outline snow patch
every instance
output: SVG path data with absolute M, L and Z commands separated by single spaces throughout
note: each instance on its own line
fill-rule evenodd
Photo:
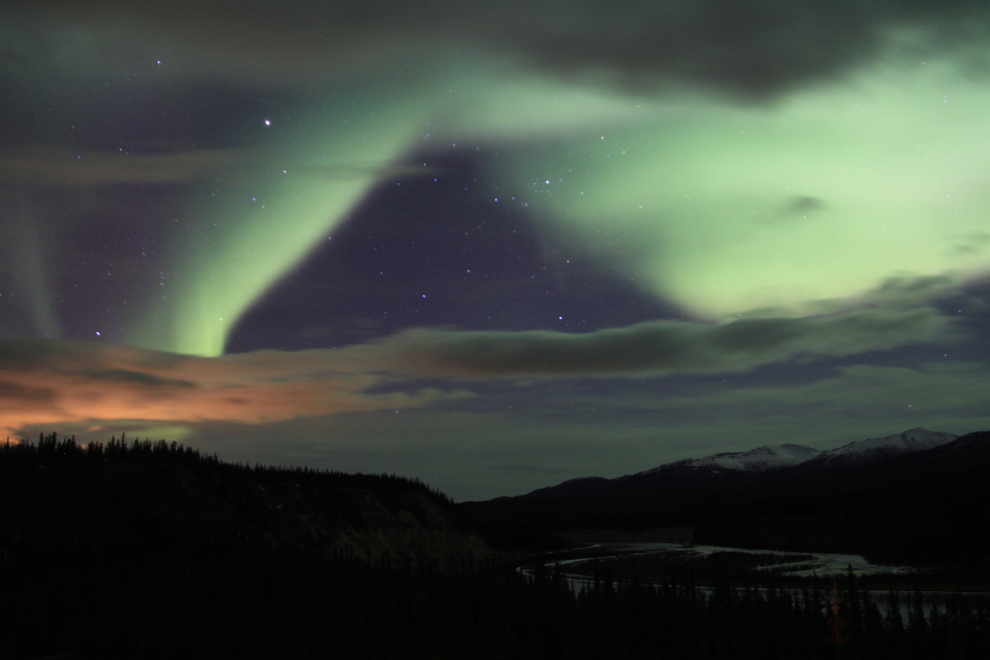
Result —
M 945 444 L 959 438 L 955 435 L 941 432 L 935 432 L 922 428 L 916 428 L 901 433 L 881 438 L 874 438 L 853 442 L 824 453 L 830 456 L 843 456 L 881 451 L 885 453 L 891 451 L 898 453 L 930 449 Z
M 930 431 L 923 428 L 917 428 L 882 438 L 874 438 L 852 442 L 832 450 L 823 451 L 797 444 L 767 445 L 746 451 L 721 453 L 697 459 L 686 459 L 662 465 L 618 479 L 654 474 L 681 469 L 744 472 L 758 472 L 795 466 L 801 464 L 818 465 L 827 464 L 837 460 L 845 462 L 867 461 L 898 454 L 934 448 L 956 440 L 958 436 L 947 433 Z
M 782 445 L 763 446 L 743 452 L 733 452 L 721 453 L 698 459 L 686 459 L 659 466 L 632 476 L 651 474 L 676 468 L 707 468 L 717 470 L 722 470 L 756 472 L 797 465 L 811 459 L 820 454 L 818 450 L 805 446 L 790 443 Z

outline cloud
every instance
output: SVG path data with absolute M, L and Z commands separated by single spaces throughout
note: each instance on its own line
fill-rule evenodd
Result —
M 372 345 L 352 349 L 356 352 L 364 350 L 374 353 L 374 360 L 390 371 L 467 378 L 544 377 L 602 377 L 664 374 L 668 373 L 734 371 L 802 356 L 852 354 L 948 337 L 949 322 L 933 308 L 903 310 L 882 308 L 852 310 L 839 314 L 793 318 L 742 318 L 722 325 L 680 321 L 657 321 L 581 334 L 546 331 L 510 332 L 462 332 L 422 329 L 410 330 Z
M 50 340 L 18 339 L 0 341 L 0 435 L 14 434 L 24 426 L 99 420 L 150 420 L 177 422 L 227 421 L 251 424 L 275 422 L 299 417 L 422 406 L 438 400 L 469 396 L 464 392 L 423 388 L 411 391 L 367 392 L 384 379 L 378 374 L 357 372 L 351 362 L 338 360 L 333 351 L 307 351 L 296 353 L 266 351 L 215 358 L 197 358 L 125 347 Z
M 165 3 L 105 1 L 81 4 L 60 1 L 7 3 L 2 64 L 25 75 L 40 63 L 54 62 L 68 70 L 104 70 L 163 61 L 163 75 L 210 80 L 215 78 L 279 86 L 316 82 L 386 64 L 392 69 L 399 60 L 411 70 L 425 60 L 449 57 L 451 49 L 501 55 L 552 76 L 589 79 L 641 89 L 672 81 L 714 88 L 749 97 L 766 97 L 808 81 L 833 77 L 875 55 L 891 30 L 910 28 L 932 40 L 979 40 L 982 15 L 979 3 L 962 1 L 937 3 L 833 0 L 734 2 L 728 0 L 658 1 L 555 0 L 464 3 L 444 0 L 404 3 L 391 0 L 322 3 L 202 2 L 181 1 Z
M 875 300 L 886 300 L 886 306 L 864 307 L 805 317 L 741 317 L 726 323 L 658 321 L 582 334 L 544 331 L 508 332 L 413 329 L 378 341 L 341 348 L 289 352 L 269 350 L 205 358 L 103 344 L 34 339 L 0 339 L 0 434 L 15 433 L 21 428 L 59 422 L 87 423 L 111 420 L 141 420 L 182 425 L 209 421 L 260 424 L 342 413 L 414 408 L 475 395 L 462 389 L 418 388 L 416 379 L 549 379 L 637 377 L 671 374 L 742 371 L 766 364 L 855 354 L 952 337 L 954 320 L 923 304 L 907 305 L 912 295 L 930 297 L 938 288 L 930 282 L 927 286 L 891 283 Z
M 232 149 L 204 149 L 157 153 L 134 153 L 78 150 L 57 146 L 37 146 L 0 150 L 0 181 L 65 186 L 89 186 L 103 184 L 178 184 L 217 176 L 229 181 L 267 167 L 274 176 L 290 169 L 293 175 L 311 176 L 325 180 L 343 180 L 360 179 L 372 176 L 380 178 L 429 175 L 436 172 L 434 168 L 405 166 L 368 162 L 336 163 L 329 165 L 299 165 L 273 150 L 254 148 Z
M 979 231 L 974 231 L 966 234 L 949 237 L 953 240 L 958 242 L 949 248 L 950 253 L 957 255 L 966 255 L 980 252 L 986 250 L 990 245 L 990 233 Z
M 79 186 L 101 184 L 119 184 L 182 183 L 224 173 L 223 169 L 254 164 L 259 161 L 259 154 L 247 149 L 206 149 L 172 153 L 132 154 L 79 150 L 53 146 L 39 146 L 28 148 L 10 149 L 0 152 L 0 180 L 50 185 Z
M 55 400 L 55 392 L 52 388 L 38 387 L 28 387 L 15 383 L 0 381 L 0 400 L 5 400 L 8 402 L 49 402 Z
M 790 221 L 794 221 L 812 216 L 817 212 L 826 209 L 828 205 L 821 199 L 811 196 L 804 195 L 800 196 L 792 196 L 781 206 L 776 216 L 771 215 L 764 221 L 769 224 L 774 225 Z
M 152 388 L 174 389 L 179 388 L 195 388 L 196 384 L 188 380 L 170 379 L 161 378 L 151 374 L 125 369 L 101 369 L 103 370 L 81 371 L 79 375 L 89 380 L 115 385 L 128 385 Z
M 330 180 L 337 180 L 358 179 L 372 176 L 382 179 L 433 175 L 439 172 L 437 168 L 369 163 L 353 163 L 349 164 L 338 164 L 326 166 L 291 166 L 294 173 L 310 174 L 317 177 Z

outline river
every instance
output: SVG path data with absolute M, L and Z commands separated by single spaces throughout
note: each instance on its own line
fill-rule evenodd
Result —
M 600 561 L 623 557 L 663 558 L 676 560 L 705 558 L 716 553 L 740 553 L 754 555 L 778 555 L 781 561 L 754 569 L 755 571 L 774 569 L 775 578 L 804 577 L 838 578 L 846 575 L 850 567 L 856 576 L 880 575 L 884 574 L 909 575 L 919 569 L 902 566 L 887 566 L 869 563 L 863 556 L 848 554 L 790 552 L 664 542 L 610 542 L 606 543 L 592 543 L 564 553 L 548 553 L 545 561 L 558 569 L 575 594 L 593 585 L 593 578 L 576 570 L 568 571 L 595 559 Z M 968 607 L 974 608 L 978 606 L 990 610 L 990 592 L 917 591 L 895 593 L 903 621 L 907 620 L 916 597 L 920 599 L 920 606 L 926 617 L 934 610 L 944 612 L 952 599 L 958 598 Z M 885 617 L 890 612 L 892 601 L 889 591 L 870 591 L 868 595 Z M 777 590 L 801 598 L 803 589 L 782 588 Z M 532 575 L 532 567 L 524 566 L 519 569 L 523 574 Z M 712 588 L 698 587 L 703 592 L 712 593 Z M 794 561 L 786 561 L 792 557 L 799 557 Z M 844 593 L 840 586 L 840 597 Z

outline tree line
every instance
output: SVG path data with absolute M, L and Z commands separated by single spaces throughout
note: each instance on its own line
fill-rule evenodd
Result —
M 123 461 L 165 464 L 184 468 L 199 476 L 220 476 L 229 479 L 258 483 L 291 481 L 340 487 L 397 490 L 411 490 L 420 492 L 447 506 L 454 506 L 453 500 L 440 490 L 430 487 L 419 479 L 384 473 L 375 474 L 353 473 L 315 469 L 303 466 L 276 466 L 238 462 L 230 463 L 219 460 L 216 454 L 208 455 L 174 441 L 170 443 L 163 439 L 157 441 L 132 439 L 129 443 L 124 432 L 119 439 L 114 436 L 106 443 L 98 442 L 79 444 L 75 436 L 59 438 L 55 432 L 46 435 L 40 434 L 37 442 L 0 443 L 0 467 L 15 469 L 48 464 L 64 466 L 79 465 L 98 465 Z
M 0 577 L 0 656 L 14 660 L 58 656 L 88 658 L 451 658 L 561 660 L 609 658 L 752 659 L 970 659 L 990 655 L 990 609 L 952 601 L 945 612 L 923 613 L 919 596 L 910 597 L 910 616 L 902 620 L 897 606 L 885 615 L 851 583 L 839 590 L 837 617 L 828 611 L 830 591 L 813 589 L 797 596 L 781 590 L 736 589 L 726 583 L 708 591 L 675 579 L 649 584 L 603 577 L 577 594 L 553 567 L 538 568 L 532 578 L 504 569 L 437 571 L 368 564 L 342 554 L 322 562 L 260 549 L 242 549 L 222 557 L 145 559 L 134 549 L 130 555 L 86 558 L 49 546 L 15 559 L 5 555 Z

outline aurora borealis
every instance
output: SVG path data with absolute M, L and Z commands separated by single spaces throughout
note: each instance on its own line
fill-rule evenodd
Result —
M 52 431 L 99 439 L 112 433 L 180 439 L 230 458 L 415 475 L 461 499 L 513 494 L 584 474 L 615 476 L 680 458 L 792 441 L 822 448 L 917 426 L 957 433 L 990 428 L 987 336 L 990 257 L 990 77 L 989 14 L 974 2 L 694 2 L 389 3 L 90 3 L 10 3 L 2 12 L 0 161 L 0 428 L 13 437 Z

